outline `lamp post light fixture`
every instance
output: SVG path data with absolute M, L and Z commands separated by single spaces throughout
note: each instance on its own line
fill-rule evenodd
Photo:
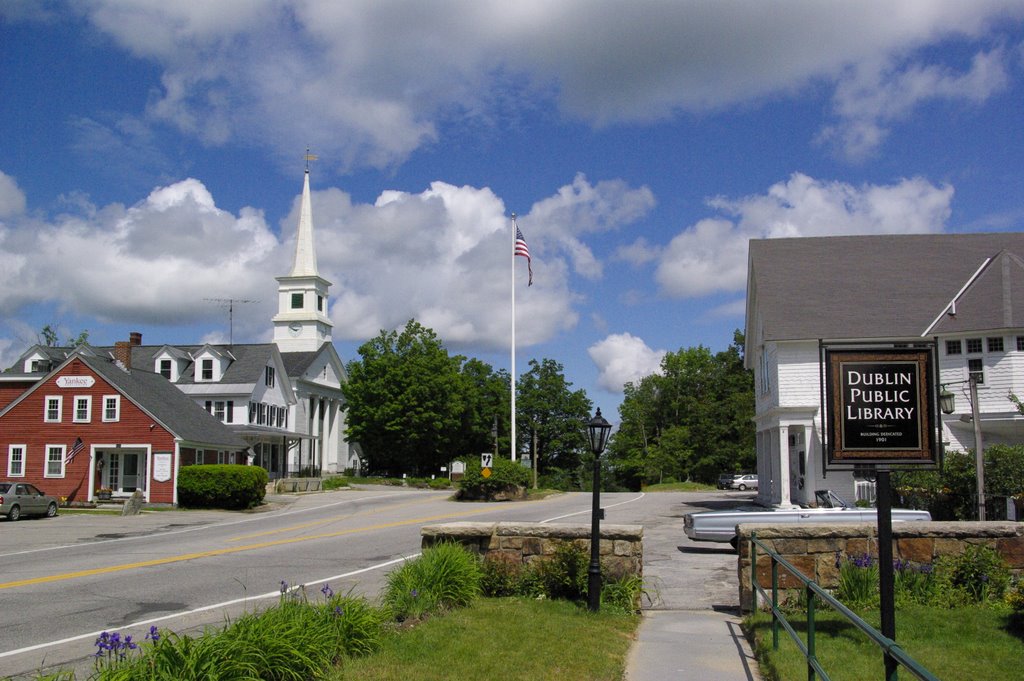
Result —
M 984 490 L 984 471 L 983 442 L 981 429 L 977 387 L 978 381 L 977 374 L 971 373 L 968 380 L 950 383 L 968 383 L 975 443 L 976 477 L 978 500 L 977 504 L 979 521 L 986 521 L 986 510 Z M 955 395 L 946 388 L 946 384 L 941 384 L 939 396 L 940 410 L 945 414 L 952 414 L 955 410 Z
M 594 457 L 593 466 L 591 549 L 591 554 L 588 572 L 588 609 L 592 612 L 598 612 L 600 604 L 601 578 L 600 555 L 600 520 L 602 513 L 600 506 L 600 455 L 604 451 L 612 425 L 602 417 L 599 407 L 594 417 L 588 422 L 588 433 L 591 447 Z

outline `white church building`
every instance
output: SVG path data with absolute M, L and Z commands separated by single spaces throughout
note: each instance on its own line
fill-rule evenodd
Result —
M 312 476 L 361 469 L 358 446 L 345 441 L 346 411 L 341 385 L 347 380 L 344 365 L 333 344 L 328 293 L 331 283 L 319 275 L 315 251 L 308 168 L 304 177 L 293 265 L 288 275 L 278 277 L 278 310 L 273 319 L 273 342 L 256 344 L 142 345 L 142 334 L 132 333 L 128 340 L 107 348 L 86 348 L 94 354 L 120 360 L 134 371 L 151 372 L 163 376 L 247 442 L 250 461 L 267 469 L 272 479 L 291 476 Z M 42 377 L 69 358 L 76 348 L 35 345 L 26 351 L 11 370 L 27 378 Z M 227 455 L 198 449 L 185 464 L 226 463 L 218 458 Z

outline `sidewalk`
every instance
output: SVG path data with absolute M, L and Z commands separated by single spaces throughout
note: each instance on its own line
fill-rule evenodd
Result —
M 695 507 L 689 497 L 681 496 L 678 502 L 656 512 L 661 519 L 670 518 L 670 522 L 648 522 L 644 529 L 644 580 L 652 600 L 645 602 L 640 626 L 626 662 L 625 681 L 761 681 L 758 667 L 741 629 L 737 567 L 737 554 L 727 545 L 693 542 L 682 533 L 682 516 Z
M 645 610 L 636 639 L 627 658 L 626 681 L 666 681 L 673 680 L 690 681 L 761 681 L 757 665 L 741 630 L 739 615 L 713 610 Z

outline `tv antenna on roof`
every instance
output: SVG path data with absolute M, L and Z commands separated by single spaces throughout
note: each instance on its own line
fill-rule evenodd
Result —
M 204 298 L 205 301 L 215 303 L 221 306 L 226 306 L 229 311 L 229 345 L 233 345 L 233 309 L 235 304 L 240 304 L 255 303 L 259 302 L 258 300 L 226 298 Z

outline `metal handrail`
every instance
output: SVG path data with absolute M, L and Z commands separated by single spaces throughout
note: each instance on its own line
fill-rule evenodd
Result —
M 882 650 L 883 660 L 892 659 L 899 665 L 904 667 L 922 681 L 941 681 L 908 655 L 904 649 L 862 619 L 814 581 L 804 575 L 800 571 L 757 538 L 756 532 L 752 532 L 750 538 L 752 602 L 752 612 L 758 612 L 758 593 L 771 602 L 773 650 L 778 650 L 778 629 L 780 625 L 786 630 L 807 661 L 809 681 L 817 675 L 825 681 L 830 681 L 830 677 L 821 666 L 816 656 L 815 628 L 814 619 L 816 598 L 820 599 L 862 631 Z M 804 642 L 778 606 L 778 568 L 780 564 L 794 577 L 803 583 L 807 598 L 807 643 Z M 759 583 L 757 565 L 757 547 L 761 548 L 771 559 L 772 591 L 770 596 Z M 897 681 L 894 671 L 889 681 Z

